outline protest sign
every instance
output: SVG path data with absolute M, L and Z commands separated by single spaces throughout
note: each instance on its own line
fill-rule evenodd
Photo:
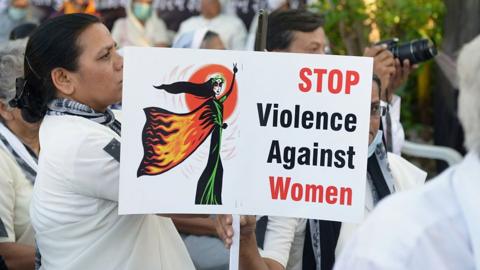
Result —
M 275 215 L 349 221 L 358 221 L 363 217 L 372 75 L 372 58 L 256 52 L 148 48 L 125 48 L 120 194 L 119 214 L 150 213 L 222 213 Z

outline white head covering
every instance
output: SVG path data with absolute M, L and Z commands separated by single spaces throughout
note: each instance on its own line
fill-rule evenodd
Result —
M 172 46 L 174 48 L 186 48 L 199 49 L 207 32 L 208 32 L 208 28 L 203 27 L 197 30 L 184 33 L 179 36 L 174 42 Z

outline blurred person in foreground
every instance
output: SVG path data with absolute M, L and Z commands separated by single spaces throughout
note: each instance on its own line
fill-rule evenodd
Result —
M 247 34 L 246 28 L 244 24 L 237 16 L 233 15 L 222 14 L 222 1 L 218 0 L 201 0 L 201 14 L 190 18 L 181 23 L 177 34 L 177 38 L 184 33 L 203 28 L 207 28 L 219 35 L 226 49 L 233 50 L 243 50 L 245 45 Z
M 459 80 L 459 117 L 465 132 L 465 145 L 469 152 L 461 163 L 451 168 L 432 180 L 424 188 L 394 196 L 383 202 L 372 214 L 349 243 L 336 265 L 335 270 L 352 269 L 407 269 L 411 270 L 418 269 L 480 269 L 480 209 L 479 205 L 480 187 L 480 103 L 480 36 L 477 36 L 474 40 L 464 46 L 459 55 L 457 65 Z
M 4 259 L 9 269 L 33 269 L 35 253 L 34 243 L 34 233 L 30 222 L 29 209 L 30 201 L 37 170 L 37 158 L 40 149 L 38 136 L 39 124 L 32 124 L 24 121 L 18 108 L 11 107 L 9 103 L 15 99 L 16 89 L 16 78 L 23 77 L 23 63 L 26 40 L 7 41 L 0 45 L 0 254 Z
M 127 3 L 125 8 L 127 16 L 124 18 L 117 19 L 112 28 L 112 36 L 120 48 L 127 46 L 154 46 L 165 47 L 170 45 L 171 41 L 168 35 L 166 25 L 162 19 L 157 14 L 152 5 L 152 0 L 132 0 Z
M 56 17 L 45 22 L 31 36 L 26 46 L 23 85 L 17 89 L 16 106 L 21 109 L 22 117 L 30 123 L 41 123 L 39 134 L 41 148 L 36 179 L 30 209 L 31 222 L 35 231 L 37 244 L 42 255 L 42 269 L 100 269 L 104 270 L 137 269 L 189 270 L 194 268 L 186 249 L 170 218 L 153 215 L 118 215 L 119 161 L 118 151 L 106 152 L 105 147 L 119 150 L 121 123 L 108 107 L 122 99 L 123 58 L 117 54 L 115 43 L 108 30 L 95 16 L 84 14 L 71 14 Z
M 255 269 L 281 270 L 286 269 L 290 270 L 331 269 L 338 254 L 342 251 L 344 244 L 358 227 L 356 223 L 344 223 L 333 221 L 268 216 L 261 218 L 258 223 L 252 222 L 252 217 L 244 217 L 244 223 L 241 229 L 240 252 L 240 265 L 242 270 Z M 383 46 L 374 46 L 365 50 L 365 56 L 374 57 L 374 74 L 379 75 L 373 78 L 371 91 L 372 95 L 369 141 L 369 153 L 367 165 L 367 179 L 365 205 L 365 213 L 368 215 L 379 201 L 395 192 L 416 187 L 425 181 L 426 174 L 399 156 L 387 152 L 384 145 L 380 128 L 380 119 L 384 114 L 385 108 L 380 101 L 385 95 L 385 85 L 389 85 L 391 79 L 398 72 L 395 68 L 395 61 L 392 54 Z M 323 26 L 323 17 L 317 14 L 303 10 L 276 11 L 270 15 L 268 24 L 267 45 L 267 51 L 319 54 L 325 54 L 327 45 L 327 41 Z M 232 231 L 230 226 L 231 216 L 217 215 L 217 231 L 228 247 L 231 242 Z M 256 249 L 257 244 L 261 250 Z

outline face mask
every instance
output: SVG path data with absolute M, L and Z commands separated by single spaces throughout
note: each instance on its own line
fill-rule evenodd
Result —
M 10 17 L 11 18 L 16 21 L 20 20 L 26 17 L 26 10 L 25 8 L 21 8 L 11 7 L 8 9 L 8 13 Z
M 144 21 L 148 19 L 151 15 L 152 11 L 151 5 L 146 3 L 134 3 L 133 6 L 133 12 L 134 14 L 139 20 Z
M 383 133 L 381 130 L 379 130 L 376 135 L 374 139 L 370 145 L 368 147 L 368 157 L 371 157 L 375 151 L 375 150 L 377 146 L 378 145 L 382 143 L 382 139 Z

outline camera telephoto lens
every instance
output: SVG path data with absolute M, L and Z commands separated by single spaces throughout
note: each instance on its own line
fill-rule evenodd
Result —
M 395 57 L 399 59 L 403 63 L 404 59 L 408 59 L 412 65 L 429 60 L 437 54 L 437 50 L 434 44 L 431 40 L 427 39 L 417 39 L 419 40 L 414 40 L 389 48 Z

